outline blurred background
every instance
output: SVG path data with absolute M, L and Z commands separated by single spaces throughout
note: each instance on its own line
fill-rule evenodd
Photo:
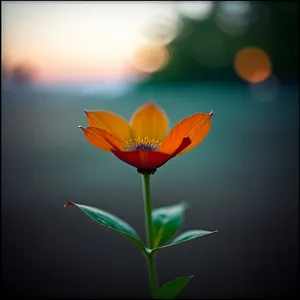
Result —
M 146 263 L 136 246 L 125 237 L 97 225 L 76 209 L 62 207 L 67 200 L 102 208 L 126 220 L 145 240 L 141 179 L 135 169 L 89 144 L 77 126 L 87 124 L 83 110 L 110 110 L 128 119 L 135 110 L 149 100 L 155 100 L 167 113 L 171 126 L 193 113 L 215 111 L 210 132 L 200 146 L 166 164 L 152 178 L 153 204 L 155 208 L 186 201 L 190 204 L 183 229 L 219 230 L 219 234 L 209 236 L 160 252 L 157 258 L 160 285 L 178 276 L 196 275 L 179 297 L 185 298 L 240 297 L 247 298 L 289 296 L 299 294 L 299 245 L 299 170 L 298 1 L 148 1 L 142 2 L 2 1 L 2 99 L 1 103 L 2 131 L 1 272 L 1 296 L 61 297 L 80 298 L 146 297 L 149 293 Z

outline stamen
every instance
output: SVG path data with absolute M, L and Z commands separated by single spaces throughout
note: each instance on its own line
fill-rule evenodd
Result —
M 157 151 L 161 145 L 161 142 L 157 140 L 148 138 L 149 137 L 142 138 L 138 137 L 132 140 L 131 138 L 130 140 L 125 142 L 123 146 L 125 151 L 148 150 L 149 151 Z

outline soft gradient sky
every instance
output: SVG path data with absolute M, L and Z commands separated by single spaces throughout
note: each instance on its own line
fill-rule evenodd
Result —
M 1 3 L 2 9 L 2 44 L 3 60 L 9 64 L 14 64 L 26 62 L 38 67 L 40 79 L 47 82 L 52 81 L 89 81 L 101 78 L 117 78 L 131 76 L 132 70 L 128 63 L 128 54 L 140 43 L 143 36 L 143 30 L 158 16 L 156 12 L 167 14 L 171 17 L 176 18 L 175 14 L 171 12 L 173 6 L 169 1 L 161 4 L 154 2 L 87 2 L 58 2 L 42 1 L 38 2 L 28 1 L 5 1 Z

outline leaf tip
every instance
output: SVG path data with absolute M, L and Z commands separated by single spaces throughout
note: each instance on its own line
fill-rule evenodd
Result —
M 68 200 L 65 204 L 64 207 L 71 206 L 75 205 L 72 203 L 74 202 L 72 202 Z
M 182 205 L 184 210 L 188 210 L 191 206 L 188 202 L 184 201 L 183 203 L 182 201 Z

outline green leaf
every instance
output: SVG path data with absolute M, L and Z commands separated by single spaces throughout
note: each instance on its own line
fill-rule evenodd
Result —
M 213 231 L 199 230 L 190 230 L 181 234 L 174 239 L 170 244 L 163 246 L 158 247 L 152 250 L 155 251 L 156 251 L 160 249 L 172 246 L 174 246 L 181 243 L 186 242 L 193 239 L 203 236 L 215 233 L 219 233 L 218 232 L 217 230 Z
M 212 231 L 214 232 L 202 230 L 190 230 L 181 234 L 172 241 L 172 244 L 176 244 L 180 243 L 193 239 L 198 238 L 198 237 L 214 233 L 217 233 L 217 231 Z
M 187 277 L 180 277 L 176 278 L 171 281 L 168 282 L 159 288 L 155 294 L 155 298 L 158 299 L 172 299 L 176 297 L 188 283 L 193 276 L 189 276 Z
M 152 212 L 152 216 L 154 233 L 154 248 L 162 245 L 169 241 L 180 229 L 183 222 L 184 212 L 188 206 L 184 203 L 170 206 L 156 209 Z
M 76 206 L 77 207 L 85 213 L 85 214 L 98 223 L 106 227 L 114 230 L 128 237 L 133 241 L 144 251 L 145 247 L 143 243 L 135 230 L 128 224 L 119 218 L 111 214 L 100 209 L 84 205 L 77 204 L 73 202 L 69 201 L 64 205 L 66 207 L 72 205 Z

